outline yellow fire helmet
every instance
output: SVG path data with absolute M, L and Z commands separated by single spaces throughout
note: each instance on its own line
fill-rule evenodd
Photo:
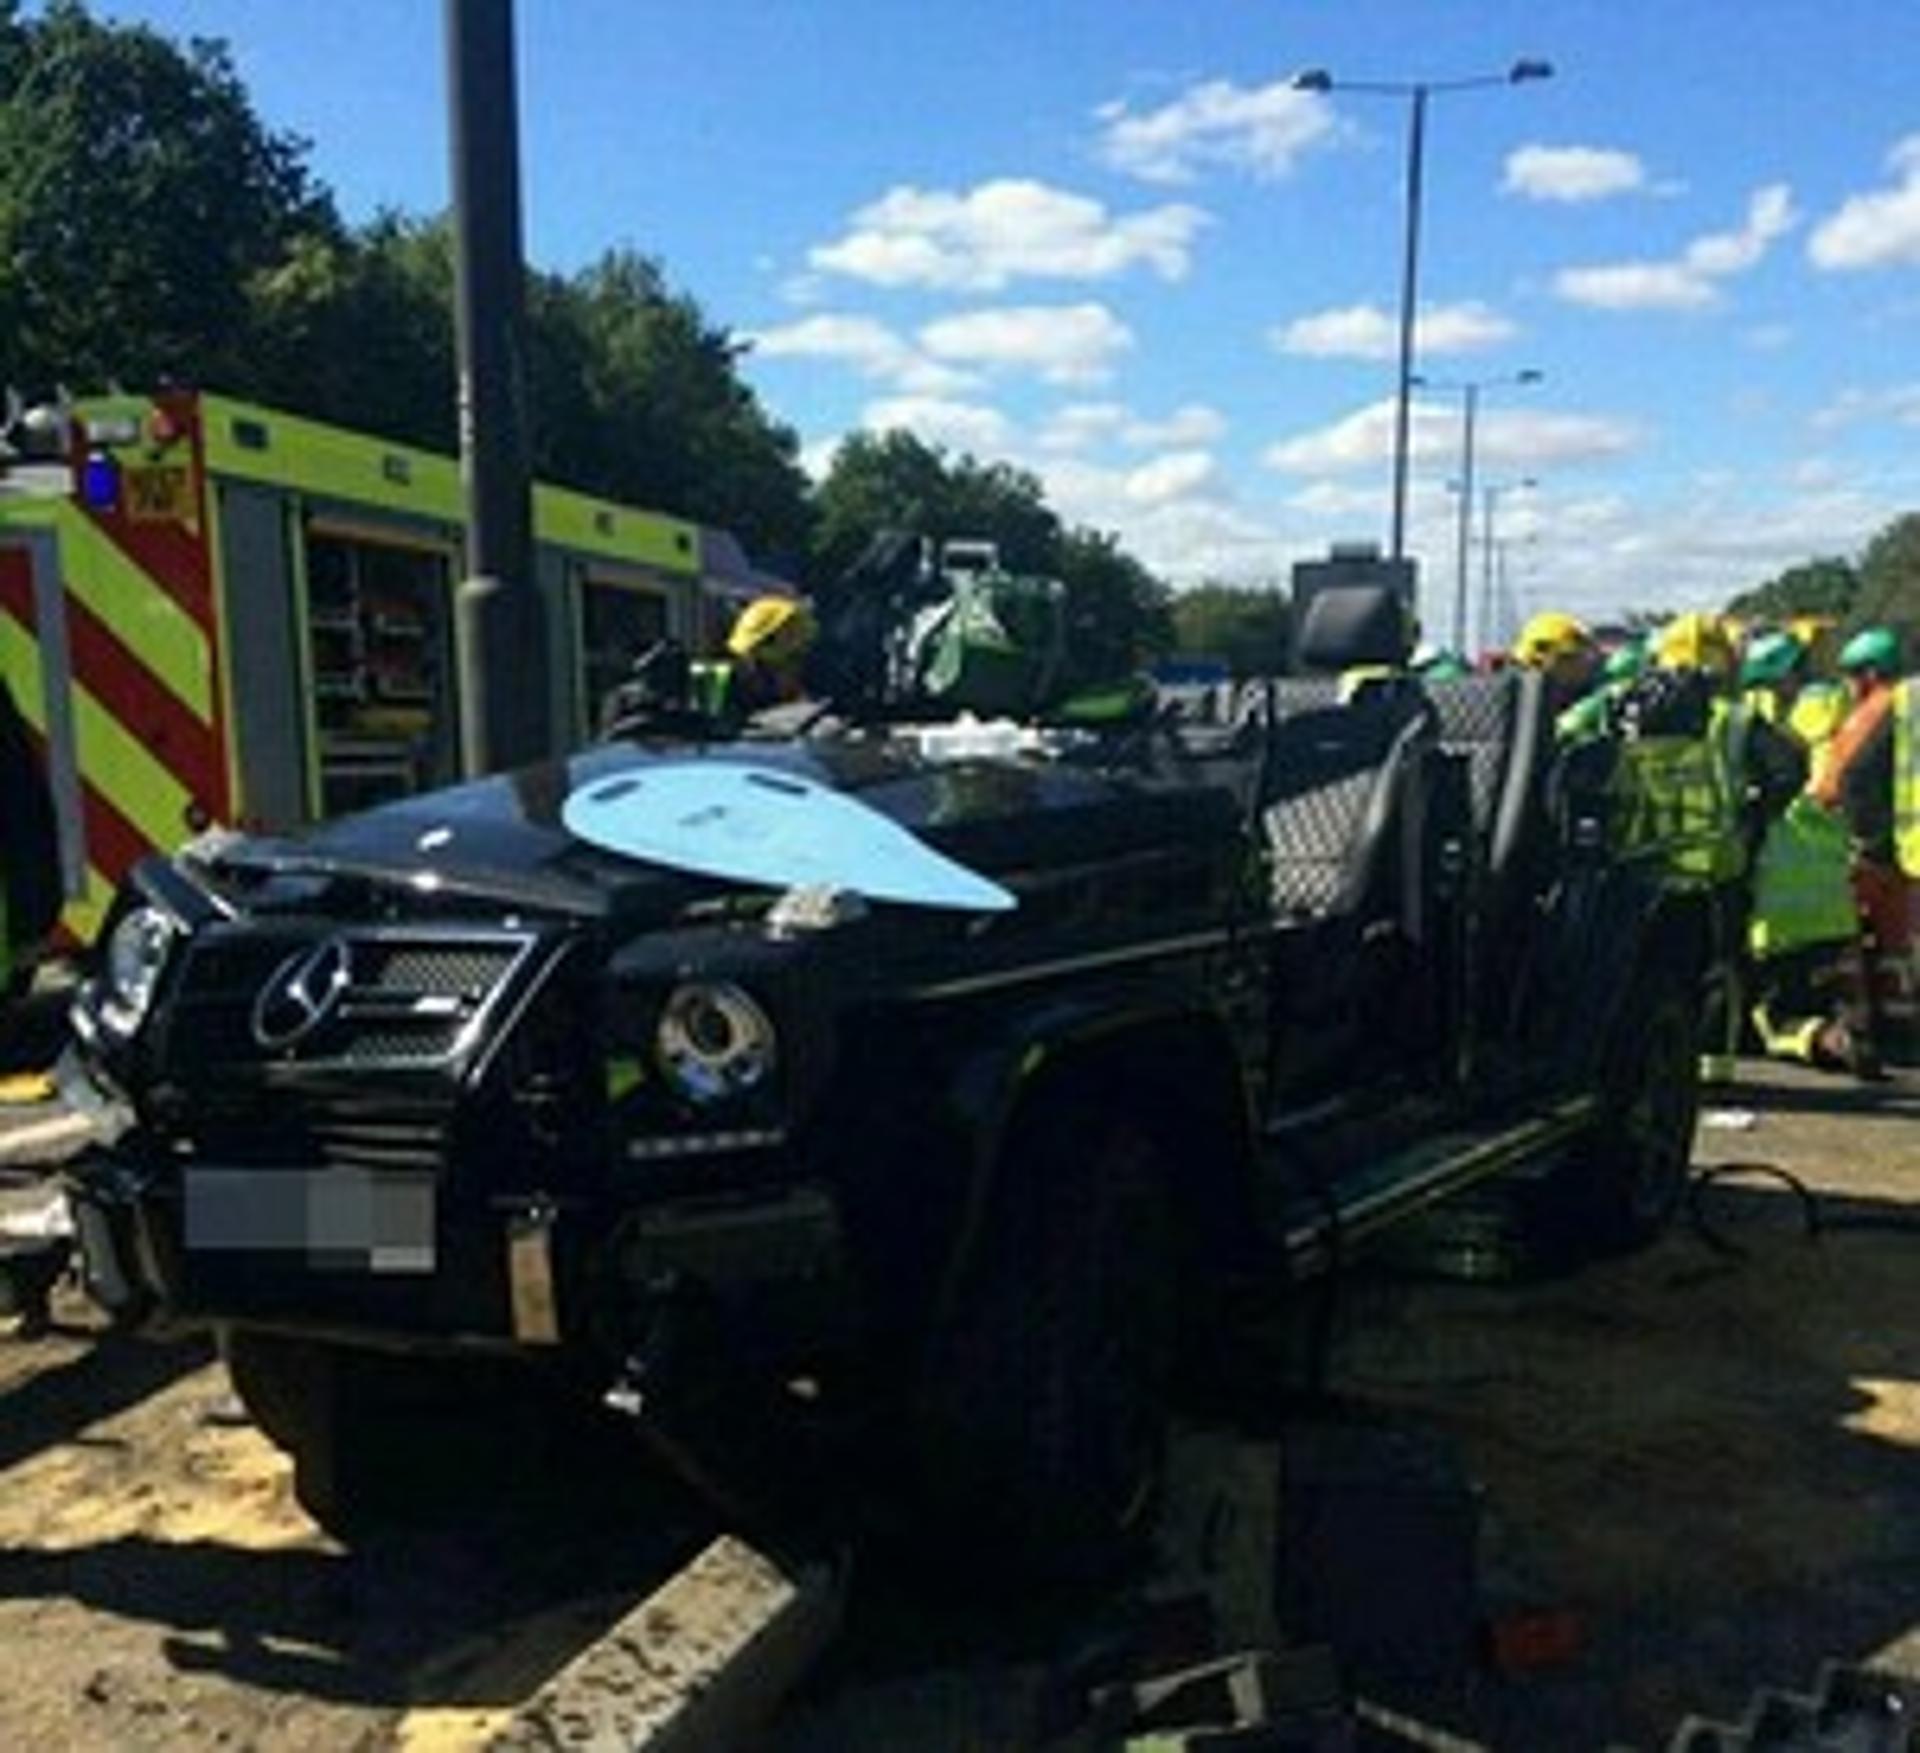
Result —
M 1696 669 L 1721 677 L 1729 677 L 1736 671 L 1738 661 L 1734 643 L 1722 618 L 1709 612 L 1689 611 L 1676 617 L 1662 628 L 1656 638 L 1654 651 L 1655 665 L 1662 670 Z
M 810 606 L 794 597 L 763 596 L 748 604 L 736 621 L 727 639 L 727 649 L 734 657 L 779 667 L 799 660 L 812 647 L 818 628 Z
M 1576 617 L 1563 611 L 1545 611 L 1535 615 L 1526 623 L 1512 649 L 1512 661 L 1525 668 L 1545 670 L 1562 658 L 1575 656 L 1593 645 L 1593 636 L 1585 624 Z

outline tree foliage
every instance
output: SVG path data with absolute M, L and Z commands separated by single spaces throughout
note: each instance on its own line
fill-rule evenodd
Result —
M 615 252 L 574 276 L 532 272 L 527 283 L 529 413 L 532 465 L 540 478 L 729 528 L 771 562 L 797 568 L 804 558 L 810 519 L 794 433 L 771 419 L 736 374 L 741 344 L 708 323 L 695 301 L 670 289 L 658 263 L 631 252 Z M 303 240 L 275 270 L 256 276 L 252 289 L 262 396 L 318 417 L 446 451 L 456 445 L 453 238 L 448 222 L 387 214 L 353 238 Z
M 1004 462 L 984 463 L 968 454 L 955 457 L 903 430 L 854 434 L 843 443 L 817 492 L 813 579 L 823 582 L 839 577 L 881 529 L 907 529 L 937 543 L 954 538 L 991 540 L 1008 571 L 1058 577 L 1066 586 L 1070 658 L 1082 677 L 1109 677 L 1172 645 L 1171 597 L 1166 587 L 1104 531 L 1066 527 L 1047 503 L 1039 477 Z
M 1069 651 L 1088 680 L 1124 673 L 1146 657 L 1171 650 L 1175 640 L 1170 591 L 1144 565 L 1121 549 L 1116 535 L 1078 527 L 1062 534 L 1054 569 L 1066 586 Z
M 0 379 L 32 396 L 174 382 L 204 386 L 441 451 L 456 444 L 452 237 L 448 222 L 389 213 L 350 231 L 305 166 L 305 143 L 264 127 L 220 44 L 195 40 L 183 48 L 148 28 L 99 22 L 74 0 L 24 20 L 16 0 L 0 0 Z M 529 393 L 534 468 L 548 479 L 733 529 L 763 559 L 798 568 L 811 522 L 795 434 L 769 416 L 736 371 L 743 346 L 667 282 L 658 262 L 623 250 L 574 275 L 528 275 Z
M 445 452 L 456 446 L 455 351 L 450 317 L 452 276 L 451 238 L 446 226 L 389 213 L 353 236 L 301 237 L 278 264 L 255 274 L 248 289 L 252 333 L 251 370 L 241 392 L 309 416 Z
M 147 27 L 102 24 L 72 0 L 58 0 L 37 18 L 23 20 L 13 0 L 0 4 L 0 372 L 27 391 L 46 393 L 60 383 L 95 390 L 115 381 L 140 388 L 168 378 L 251 389 L 249 289 L 255 275 L 282 263 L 299 238 L 337 238 L 339 226 L 329 199 L 305 170 L 303 141 L 268 130 L 257 117 L 222 45 L 194 39 L 183 50 Z
M 1732 599 L 1730 611 L 1758 619 L 1783 619 L 1800 614 L 1832 615 L 1849 629 L 1882 622 L 1905 631 L 1910 640 L 1920 639 L 1920 513 L 1906 513 L 1886 525 L 1869 540 L 1856 561 L 1840 557 L 1817 558 L 1788 568 L 1775 578 Z
M 1859 590 L 1852 619 L 1856 624 L 1883 623 L 1899 627 L 1907 633 L 1909 651 L 1920 636 L 1920 513 L 1907 513 L 1882 529 L 1866 546 L 1859 563 Z
M 1180 594 L 1172 603 L 1172 617 L 1177 649 L 1184 654 L 1219 657 L 1229 664 L 1237 677 L 1274 672 L 1286 648 L 1290 615 L 1288 596 L 1280 590 L 1208 582 Z
M 827 476 L 817 489 L 813 576 L 822 580 L 836 577 L 856 559 L 874 533 L 885 528 L 906 528 L 937 542 L 957 537 L 995 541 L 1006 566 L 1018 572 L 1054 572 L 1063 531 L 1057 515 L 1046 505 L 1040 481 L 1030 473 L 1003 463 L 983 464 L 967 454 L 957 458 L 903 430 L 850 435 L 836 453 Z
M 1735 597 L 1728 606 L 1731 613 L 1758 620 L 1783 620 L 1799 615 L 1830 615 L 1843 618 L 1850 612 L 1859 589 L 1860 578 L 1851 562 L 1841 557 L 1825 557 L 1793 565 L 1772 579 Z

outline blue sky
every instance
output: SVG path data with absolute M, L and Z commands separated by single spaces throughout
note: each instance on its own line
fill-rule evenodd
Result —
M 1035 468 L 1067 517 L 1112 530 L 1168 577 L 1274 578 L 1298 555 L 1386 534 L 1407 111 L 1404 98 L 1293 91 L 1289 75 L 1311 65 L 1357 81 L 1442 81 L 1545 57 L 1552 80 L 1435 96 L 1429 114 L 1419 369 L 1438 383 L 1484 380 L 1478 454 L 1519 607 L 1561 603 L 1586 613 L 1714 601 L 1812 553 L 1853 552 L 1890 517 L 1920 505 L 1920 108 L 1907 0 L 1051 0 L 938 7 L 872 0 L 703 0 L 696 6 L 521 0 L 518 19 L 528 254 L 542 266 L 574 267 L 614 242 L 653 252 L 716 321 L 757 340 L 747 376 L 819 464 L 849 428 L 905 423 L 930 439 Z M 312 163 L 355 218 L 384 204 L 433 211 L 447 198 L 440 7 L 435 0 L 106 0 L 106 14 L 227 40 L 265 117 L 312 139 Z M 1460 394 L 1435 388 L 1417 401 L 1410 529 L 1434 626 L 1453 593 Z

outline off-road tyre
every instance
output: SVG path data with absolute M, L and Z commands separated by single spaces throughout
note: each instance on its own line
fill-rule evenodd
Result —
M 1178 1258 L 1163 1152 L 1151 1132 L 1126 1112 L 1056 1097 L 1020 1121 L 1002 1166 L 989 1222 L 950 1324 L 936 1339 L 914 1431 L 925 1503 L 936 1543 L 963 1558 L 1044 1583 L 1079 1585 L 1116 1575 L 1137 1557 L 1151 1528 L 1165 1462 L 1169 1393 L 1180 1334 Z
M 1602 1059 L 1599 1093 L 1602 1109 L 1595 1133 L 1573 1160 L 1566 1182 L 1568 1238 L 1575 1252 L 1619 1253 L 1648 1244 L 1670 1224 L 1685 1199 L 1700 1099 L 1699 1062 L 1700 1005 L 1696 989 L 1680 972 L 1648 969 L 1637 978 L 1616 1019 Z
M 529 1381 L 504 1368 L 491 1370 L 468 1360 L 408 1356 L 277 1334 L 228 1330 L 220 1342 L 235 1393 L 258 1429 L 292 1458 L 294 1498 L 324 1531 L 348 1544 L 396 1526 L 432 1523 L 496 1501 L 513 1490 L 530 1431 L 543 1425 Z
M 394 1361 L 319 1341 L 248 1331 L 223 1333 L 222 1350 L 234 1390 L 256 1427 L 293 1460 L 293 1491 L 299 1505 L 324 1531 L 349 1544 L 390 1523 L 405 1519 L 411 1493 L 402 1489 L 404 1481 L 416 1478 L 420 1456 L 415 1420 L 380 1416 L 376 1401 L 394 1412 Z

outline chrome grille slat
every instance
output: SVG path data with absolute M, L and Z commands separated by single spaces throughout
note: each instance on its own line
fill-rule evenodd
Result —
M 196 1059 L 326 1065 L 435 1064 L 455 1056 L 466 1044 L 533 944 L 529 933 L 475 928 L 400 929 L 371 927 L 295 937 L 277 933 L 216 938 L 196 945 L 185 964 L 175 1002 L 178 1041 Z M 261 1008 L 272 988 L 306 957 L 330 944 L 344 951 L 344 977 L 327 988 L 325 1013 L 308 1029 L 261 1034 Z

